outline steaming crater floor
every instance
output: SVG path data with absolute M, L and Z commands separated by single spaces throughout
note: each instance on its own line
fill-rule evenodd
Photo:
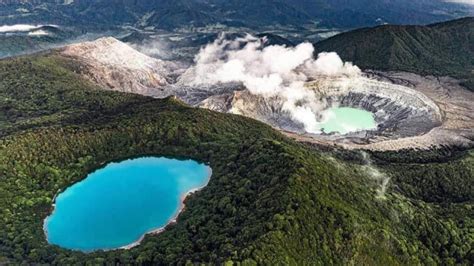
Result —
M 362 109 L 373 113 L 377 125 L 376 129 L 364 130 L 342 134 L 309 134 L 301 124 L 294 122 L 287 112 L 283 111 L 278 98 L 268 99 L 250 94 L 247 90 L 234 91 L 230 93 L 214 95 L 201 102 L 198 106 L 222 112 L 229 112 L 254 118 L 273 126 L 298 141 L 316 143 L 326 145 L 337 145 L 350 149 L 395 150 L 414 148 L 427 149 L 437 146 L 446 145 L 470 147 L 474 146 L 474 94 L 459 86 L 456 80 L 449 78 L 423 77 L 411 73 L 393 72 L 389 73 L 379 72 L 368 72 L 366 77 L 351 82 L 349 87 L 344 80 L 320 80 L 306 84 L 315 91 L 324 106 L 323 111 L 334 106 Z
M 373 71 L 366 73 L 372 81 L 361 89 L 353 89 L 344 94 L 344 89 L 334 91 L 328 98 L 350 106 L 358 106 L 375 112 L 378 129 L 374 131 L 368 131 L 340 136 L 328 136 L 322 135 L 318 136 L 285 131 L 287 135 L 300 141 L 321 144 L 337 145 L 350 149 L 393 150 L 409 149 L 413 148 L 420 149 L 428 149 L 441 146 L 474 147 L 474 94 L 460 86 L 457 80 L 447 77 L 440 78 L 431 76 L 423 77 L 415 74 L 403 72 L 377 72 Z

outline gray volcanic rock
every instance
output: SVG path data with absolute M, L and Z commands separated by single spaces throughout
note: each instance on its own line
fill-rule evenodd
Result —
M 287 111 L 283 110 L 282 105 L 282 101 L 277 97 L 270 98 L 265 98 L 261 96 L 251 94 L 248 90 L 244 90 L 240 91 L 235 91 L 231 93 L 216 95 L 210 97 L 199 104 L 199 107 L 210 109 L 215 111 L 232 113 L 247 116 L 271 125 L 277 128 L 292 131 L 292 132 L 305 133 L 303 125 L 295 121 Z
M 369 131 L 366 139 L 370 142 L 386 138 L 391 139 L 414 136 L 426 133 L 433 128 L 441 124 L 442 116 L 439 108 L 432 100 L 421 93 L 407 87 L 387 82 L 366 78 L 356 78 L 347 85 L 345 81 L 336 81 L 315 83 L 308 85 L 316 90 L 315 91 L 327 99 L 329 105 L 337 105 L 364 109 L 374 113 L 378 128 L 376 131 Z
M 165 96 L 163 87 L 170 84 L 172 71 L 175 67 L 174 63 L 167 62 L 149 57 L 137 51 L 123 42 L 111 37 L 101 38 L 91 42 L 86 42 L 70 45 L 65 47 L 60 50 L 61 55 L 72 59 L 79 64 L 79 68 L 80 74 L 104 88 L 117 91 L 135 93 L 144 95 Z
M 374 132 L 368 132 L 367 137 L 374 137 L 372 141 L 365 142 L 360 140 L 360 136 L 355 136 L 350 135 L 327 138 L 323 136 L 311 136 L 302 134 L 286 133 L 290 136 L 304 142 L 314 142 L 320 144 L 337 144 L 350 149 L 392 150 L 411 149 L 426 149 L 448 145 L 466 147 L 474 147 L 474 94 L 459 85 L 459 81 L 449 77 L 437 77 L 429 76 L 423 77 L 416 74 L 404 72 L 391 72 L 369 71 L 370 78 L 389 84 L 399 85 L 411 91 L 410 95 L 417 95 L 422 97 L 406 97 L 409 102 L 402 105 L 404 101 L 395 94 L 390 94 L 391 90 L 380 90 L 388 92 L 387 96 L 393 104 L 385 105 L 385 112 L 389 114 L 389 119 L 384 124 L 390 126 L 377 136 Z M 377 102 L 370 96 L 368 103 Z M 392 130 L 388 130 L 391 125 L 397 125 Z M 416 104 L 424 103 L 425 107 Z M 354 102 L 355 98 L 351 98 L 350 102 Z

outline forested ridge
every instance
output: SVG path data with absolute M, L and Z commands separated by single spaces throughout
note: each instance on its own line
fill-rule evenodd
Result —
M 74 73 L 68 62 L 53 53 L 0 61 L 0 220 L 0 263 L 51 264 L 96 264 L 101 263 L 176 264 L 210 262 L 214 263 L 275 264 L 371 264 L 376 265 L 425 264 L 472 264 L 474 235 L 473 212 L 473 151 L 462 151 L 446 160 L 406 161 L 396 159 L 401 154 L 370 154 L 375 166 L 367 167 L 359 153 L 313 147 L 290 140 L 262 123 L 244 117 L 191 108 L 172 98 L 160 100 L 137 95 L 100 90 Z M 141 245 L 129 250 L 87 253 L 75 252 L 47 244 L 43 229 L 43 219 L 51 213 L 54 196 L 61 190 L 82 179 L 91 171 L 109 162 L 143 155 L 154 155 L 192 159 L 209 164 L 214 172 L 207 187 L 188 198 L 185 211 L 161 234 L 147 236 Z M 381 183 L 370 172 L 376 167 L 391 180 L 390 187 L 382 197 L 377 193 Z M 413 157 L 431 157 L 427 153 L 413 151 Z
M 372 69 L 388 71 L 403 71 L 417 73 L 422 75 L 451 76 L 460 80 L 465 87 L 474 92 L 474 16 L 425 26 L 406 25 L 386 25 L 369 28 L 364 28 L 340 34 L 315 44 L 316 54 L 325 51 L 336 51 L 343 60 L 352 62 L 363 69 Z

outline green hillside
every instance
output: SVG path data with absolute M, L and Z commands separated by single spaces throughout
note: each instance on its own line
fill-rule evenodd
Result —
M 417 24 L 423 24 L 450 19 L 473 14 L 474 10 L 470 5 L 455 3 L 455 1 L 433 0 L 382 0 L 376 1 L 364 0 L 204 0 L 80 0 L 67 2 L 55 0 L 0 0 L 0 24 L 23 23 L 42 23 L 46 21 L 50 23 L 61 25 L 94 27 L 116 25 L 116 26 L 131 25 L 144 28 L 151 26 L 162 29 L 173 29 L 190 26 L 197 27 L 221 24 L 232 26 L 243 26 L 253 28 L 261 26 L 290 25 L 299 27 L 317 22 L 319 26 L 334 28 L 353 28 L 371 25 L 378 25 L 383 22 L 402 24 L 410 23 Z
M 30 32 L 10 33 L 0 33 L 0 58 L 10 57 L 22 54 L 30 54 L 39 51 L 53 48 L 69 42 L 82 33 L 80 32 L 74 32 L 73 30 L 64 28 L 57 28 L 53 26 L 42 26 Z M 42 31 L 46 35 L 29 35 L 36 31 Z
M 166 264 L 243 262 L 247 264 L 308 264 L 315 265 L 346 264 L 367 265 L 446 264 L 470 264 L 473 258 L 474 228 L 473 197 L 474 155 L 472 151 L 447 151 L 426 154 L 413 151 L 402 156 L 408 161 L 398 160 L 399 154 L 371 154 L 383 173 L 393 180 L 384 197 L 378 197 L 379 182 L 373 174 L 374 169 L 363 164 L 360 153 L 311 147 L 290 140 L 268 126 L 248 118 L 189 107 L 171 98 L 160 100 L 136 95 L 100 90 L 73 73 L 74 66 L 53 54 L 48 54 L 0 61 L 0 264 L 57 264 L 62 265 L 85 264 Z M 89 253 L 74 252 L 47 244 L 43 230 L 43 220 L 52 210 L 53 198 L 57 192 L 84 178 L 90 171 L 110 161 L 150 154 L 193 159 L 210 164 L 214 172 L 209 185 L 186 200 L 186 210 L 179 216 L 178 221 L 161 234 L 149 236 L 138 246 L 132 249 Z M 437 155 L 448 159 L 437 162 Z
M 446 75 L 452 76 L 463 80 L 466 87 L 474 91 L 474 18 L 470 17 L 426 26 L 398 26 L 390 25 L 361 29 L 341 34 L 315 44 L 316 53 L 327 51 L 336 51 L 343 60 L 350 61 L 365 69 L 405 71 L 422 74 L 437 75 L 441 76 Z

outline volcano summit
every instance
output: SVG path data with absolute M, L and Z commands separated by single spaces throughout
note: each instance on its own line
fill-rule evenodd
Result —
M 96 41 L 72 45 L 59 50 L 60 54 L 75 61 L 82 75 L 101 86 L 111 89 L 153 96 L 160 98 L 175 96 L 188 104 L 221 112 L 244 115 L 266 123 L 301 141 L 340 145 L 344 147 L 381 150 L 397 150 L 415 147 L 424 149 L 443 145 L 472 146 L 474 138 L 472 112 L 474 100 L 473 95 L 463 90 L 452 78 L 435 78 L 400 72 L 380 72 L 372 71 L 362 72 L 355 66 L 343 62 L 333 53 L 322 53 L 317 60 L 312 58 L 312 45 L 302 44 L 292 48 L 281 46 L 262 47 L 262 40 L 248 36 L 233 41 L 219 39 L 203 48 L 196 57 L 194 65 L 187 69 L 178 70 L 175 63 L 154 59 L 142 54 L 125 44 L 113 38 L 104 38 Z M 334 107 L 347 107 L 370 112 L 375 122 L 375 127 L 348 130 L 344 132 L 324 132 L 322 125 L 327 118 L 324 114 Z M 172 79 L 172 71 L 184 74 Z

